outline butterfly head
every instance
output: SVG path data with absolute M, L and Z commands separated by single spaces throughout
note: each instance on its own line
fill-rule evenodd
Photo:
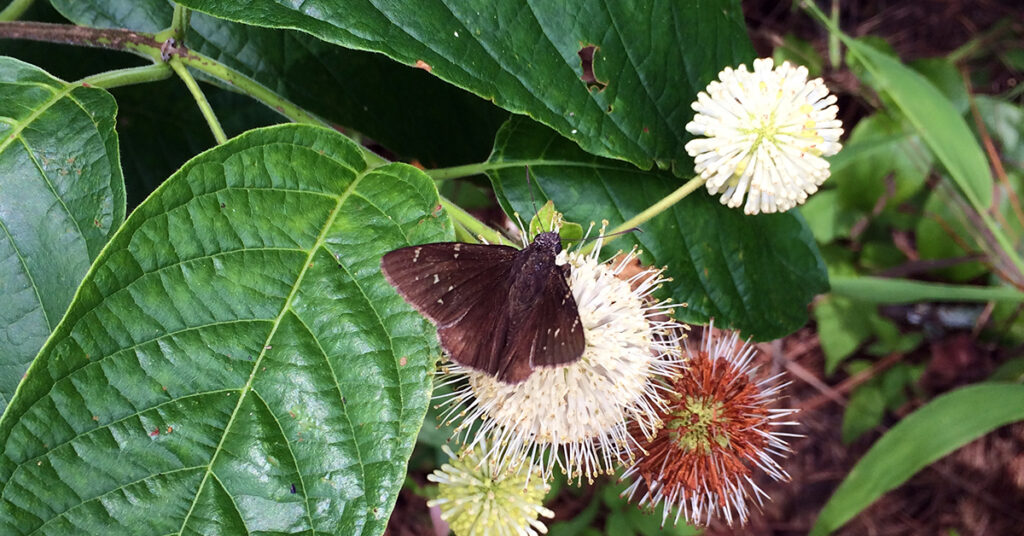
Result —
M 535 249 L 548 253 L 554 256 L 562 251 L 561 239 L 559 233 L 556 231 L 551 231 L 547 232 L 543 232 L 537 235 L 534 240 L 533 245 Z

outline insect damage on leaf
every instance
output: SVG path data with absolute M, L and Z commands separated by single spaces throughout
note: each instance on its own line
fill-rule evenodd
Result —
M 582 74 L 579 78 L 585 82 L 590 90 L 596 89 L 600 91 L 604 90 L 607 86 L 607 82 L 598 80 L 594 71 L 594 60 L 595 54 L 598 49 L 597 45 L 585 45 L 577 52 L 581 60 Z

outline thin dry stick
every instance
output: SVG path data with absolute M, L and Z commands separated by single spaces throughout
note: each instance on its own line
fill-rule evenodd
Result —
M 1019 199 L 1007 176 L 998 153 L 982 118 L 973 94 L 973 89 L 965 67 L 961 67 L 962 78 L 964 79 L 968 95 L 972 116 L 976 125 L 994 172 L 998 179 L 1006 189 L 1014 212 L 1020 224 L 1024 227 L 1024 213 Z M 999 216 L 999 210 L 993 209 L 993 215 Z
M 894 353 L 888 355 L 884 358 L 876 363 L 869 369 L 860 372 L 846 379 L 830 390 L 833 393 L 842 401 L 838 402 L 836 398 L 829 393 L 825 392 L 801 405 L 802 411 L 810 411 L 826 403 L 830 400 L 835 401 L 845 406 L 845 398 L 842 396 L 851 391 L 858 386 L 866 382 L 892 366 L 896 363 L 902 360 L 904 354 Z
M 785 362 L 785 367 L 788 372 L 818 390 L 821 394 L 811 401 L 823 399 L 821 403 L 811 406 L 807 403 L 801 404 L 801 411 L 808 411 L 814 407 L 828 400 L 832 400 L 841 406 L 845 406 L 847 402 L 845 398 L 836 390 L 819 379 L 812 373 L 800 365 L 788 359 Z

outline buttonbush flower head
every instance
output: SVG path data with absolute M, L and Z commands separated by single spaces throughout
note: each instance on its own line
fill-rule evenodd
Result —
M 757 369 L 751 363 L 756 351 L 748 344 L 740 344 L 737 334 L 721 337 L 716 341 L 712 341 L 711 329 L 707 329 L 699 350 L 693 353 L 687 345 L 689 357 L 685 370 L 672 380 L 673 391 L 660 415 L 664 425 L 653 440 L 645 444 L 646 454 L 624 473 L 623 479 L 635 479 L 624 493 L 631 500 L 636 499 L 641 507 L 655 508 L 662 504 L 664 523 L 673 508 L 677 509 L 675 523 L 681 515 L 691 522 L 707 525 L 713 517 L 722 517 L 731 525 L 736 518 L 743 524 L 748 516 L 748 501 L 755 500 L 759 506 L 767 496 L 752 479 L 753 471 L 762 471 L 775 480 L 788 480 L 789 476 L 776 460 L 790 451 L 784 437 L 792 435 L 777 431 L 778 426 L 796 424 L 782 421 L 796 410 L 771 408 L 778 392 L 784 385 L 778 383 L 779 375 L 756 382 L 753 376 Z M 639 427 L 630 427 L 633 433 L 641 435 Z
M 711 194 L 721 193 L 721 202 L 731 207 L 744 206 L 745 214 L 786 211 L 804 202 L 830 174 L 828 162 L 821 157 L 836 154 L 840 149 L 841 121 L 837 120 L 836 100 L 820 78 L 808 81 L 806 67 L 794 67 L 786 61 L 773 70 L 773 59 L 766 58 L 753 61 L 753 73 L 741 64 L 737 69 L 727 68 L 720 73 L 718 81 L 712 81 L 691 106 L 697 113 L 686 126 L 687 131 L 700 137 L 686 143 L 685 149 L 694 159 L 696 172 L 706 180 L 705 186 Z
M 479 450 L 464 451 L 461 457 L 457 457 L 446 444 L 442 448 L 451 460 L 426 478 L 438 484 L 438 497 L 428 502 L 428 506 L 440 508 L 442 519 L 446 521 L 456 536 L 486 535 L 513 536 L 534 536 L 547 533 L 547 529 L 539 517 L 553 518 L 555 514 L 541 504 L 550 487 L 542 478 L 529 479 L 525 472 L 515 473 L 495 477 L 479 455 L 487 450 L 486 444 L 482 443 Z
M 460 385 L 442 403 L 450 407 L 442 417 L 449 423 L 460 421 L 455 433 L 472 446 L 486 437 L 490 438 L 488 460 L 495 471 L 514 471 L 524 463 L 539 470 L 545 479 L 552 478 L 555 466 L 579 482 L 583 476 L 590 480 L 601 474 L 611 474 L 618 464 L 633 460 L 638 443 L 627 431 L 627 422 L 634 421 L 639 438 L 652 437 L 659 423 L 662 387 L 653 379 L 670 376 L 680 366 L 681 348 L 678 337 L 683 328 L 667 314 L 675 306 L 668 301 L 655 302 L 650 295 L 664 280 L 661 270 L 645 270 L 629 277 L 621 273 L 637 256 L 636 250 L 604 263 L 597 261 L 602 242 L 599 238 L 592 253 L 562 252 L 572 269 L 568 280 L 584 329 L 586 347 L 579 361 L 563 366 L 535 369 L 524 382 L 507 385 L 492 376 L 451 364 L 442 368 L 445 383 Z

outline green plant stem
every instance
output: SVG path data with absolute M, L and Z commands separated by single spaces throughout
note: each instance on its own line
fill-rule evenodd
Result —
M 309 113 L 302 108 L 244 75 L 217 61 L 189 50 L 186 54 L 181 56 L 182 63 L 194 69 L 226 82 L 243 93 L 262 102 L 287 118 L 297 123 L 310 124 L 331 127 L 329 123 Z
M 172 19 L 171 27 L 172 35 L 180 42 L 184 42 L 190 22 L 191 10 L 175 3 Z
M 841 60 L 840 55 L 840 37 L 835 33 L 830 33 L 828 41 L 828 52 L 831 68 L 836 70 L 839 66 Z M 839 0 L 832 0 L 831 5 L 831 19 L 834 25 L 838 27 L 839 19 Z
M 462 225 L 454 220 L 453 225 L 455 233 L 455 239 L 457 242 L 474 243 L 478 243 L 479 239 L 475 236 Z
M 178 57 L 172 57 L 168 63 L 174 70 L 187 86 L 209 126 L 218 144 L 222 144 L 226 142 L 227 138 L 213 110 L 198 84 L 179 59 Z
M 684 198 L 705 183 L 706 179 L 696 176 L 670 194 L 610 231 L 601 233 L 606 237 L 603 241 L 603 245 L 607 245 L 629 231 L 650 220 Z M 596 245 L 597 241 L 589 241 L 580 248 L 580 253 L 585 255 L 590 253 Z
M 35 41 L 58 43 L 129 52 L 156 62 L 164 62 L 161 48 L 164 43 L 153 34 L 120 29 L 102 29 L 68 25 L 17 21 L 13 22 L 0 22 L 0 39 L 23 39 Z M 177 47 L 167 51 L 169 55 L 179 57 L 182 63 L 191 68 L 209 75 L 222 81 L 243 93 L 262 102 L 294 122 L 331 127 L 331 125 L 237 71 L 217 61 L 182 47 Z
M 169 65 L 161 63 L 144 66 L 107 71 L 83 78 L 77 82 L 85 86 L 99 87 L 106 89 L 167 79 L 173 75 L 173 71 Z
M 479 237 L 491 244 L 500 244 L 509 245 L 509 241 L 496 231 L 492 229 L 446 198 L 442 196 L 440 199 L 442 205 L 452 219 L 456 226 L 457 233 L 459 225 L 473 237 Z
M 12 0 L 0 13 L 0 21 L 12 21 L 16 20 L 33 4 L 34 0 Z
M 535 166 L 555 167 L 560 166 L 579 166 L 579 162 L 537 159 L 538 160 L 523 160 L 488 162 L 483 162 L 458 166 L 425 170 L 426 174 L 435 180 L 448 180 L 482 174 L 491 171 L 509 168 Z M 603 166 L 595 166 L 599 169 L 619 169 Z
M 980 49 L 984 51 L 983 45 L 990 44 L 1000 38 L 1012 25 L 1011 19 L 1001 19 L 988 30 L 974 37 L 946 56 L 947 61 L 955 64 L 971 58 Z
M 829 279 L 832 293 L 871 303 L 898 304 L 928 301 L 961 301 L 968 302 L 1003 301 L 1017 303 L 1024 302 L 1024 293 L 1019 290 L 1002 286 L 988 287 L 965 285 L 953 285 L 941 283 L 864 276 L 860 277 L 839 276 L 830 274 Z
M 663 212 L 703 185 L 707 180 L 698 176 L 691 179 L 679 188 L 638 214 L 611 230 L 608 234 L 619 233 L 637 227 Z

